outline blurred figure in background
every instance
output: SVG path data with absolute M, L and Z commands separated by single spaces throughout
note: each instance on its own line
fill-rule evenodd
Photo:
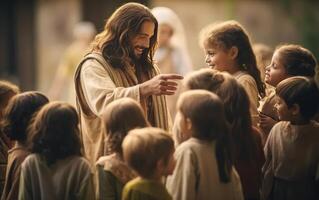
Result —
M 89 46 L 93 39 L 96 33 L 96 30 L 94 24 L 90 22 L 80 22 L 75 25 L 73 32 L 74 41 L 72 43 L 66 50 L 62 59 L 59 65 L 49 93 L 52 100 L 63 100 L 75 106 L 75 94 L 73 77 L 75 72 L 75 70 L 80 61 L 86 53 L 88 53 Z
M 152 9 L 152 13 L 156 18 L 158 22 L 159 26 L 158 35 L 158 48 L 155 53 L 154 58 L 155 61 L 158 66 L 163 74 L 170 73 L 176 73 L 182 75 L 184 75 L 191 71 L 192 71 L 192 63 L 188 52 L 187 47 L 186 37 L 183 25 L 181 21 L 174 11 L 166 7 L 156 7 Z M 168 107 L 173 120 L 175 116 L 175 108 L 176 102 L 180 92 L 176 91 L 175 95 L 167 96 L 166 95 Z
M 260 72 L 261 78 L 263 80 L 264 80 L 266 67 L 267 66 L 271 63 L 271 59 L 273 54 L 273 49 L 269 46 L 265 44 L 261 43 L 257 43 L 253 45 L 253 50 L 255 54 L 257 63 L 257 66 Z

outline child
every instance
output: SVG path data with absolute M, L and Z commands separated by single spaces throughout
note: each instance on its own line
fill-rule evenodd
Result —
M 31 139 L 31 153 L 22 164 L 21 170 L 19 196 L 19 200 L 44 199 L 49 200 L 58 199 L 62 200 L 75 199 L 95 199 L 93 184 L 93 179 L 90 167 L 87 161 L 81 155 L 81 146 L 79 137 L 78 120 L 78 116 L 76 110 L 69 104 L 57 102 L 53 102 L 46 105 L 39 111 L 30 127 Z
M 265 82 L 269 84 L 275 88 L 279 82 L 289 77 L 296 76 L 306 76 L 313 77 L 315 74 L 315 69 L 317 62 L 315 58 L 312 53 L 308 50 L 298 45 L 284 45 L 277 47 L 272 58 L 271 64 L 266 68 Z M 259 125 L 263 132 L 264 141 L 266 141 L 268 135 L 273 125 L 279 121 L 276 111 L 274 107 L 275 103 L 275 92 L 272 92 L 269 96 L 265 98 L 264 103 L 261 107 L 259 116 L 260 120 Z
M 170 200 L 172 199 L 161 181 L 162 177 L 172 174 L 175 166 L 174 151 L 174 143 L 172 139 L 164 130 L 156 128 L 143 128 L 141 129 L 137 129 L 130 131 L 128 135 L 125 138 L 122 145 L 124 158 L 130 167 L 138 174 L 138 178 L 135 179 L 126 184 L 123 191 L 123 200 Z
M 250 113 L 252 116 L 254 126 L 257 125 L 258 119 L 258 114 L 257 110 L 259 97 L 258 95 L 262 98 L 265 94 L 265 86 L 260 77 L 260 72 L 257 67 L 256 60 L 248 35 L 242 26 L 237 21 L 227 21 L 215 25 L 211 25 L 205 28 L 201 33 L 201 44 L 205 51 L 206 56 L 205 61 L 210 67 L 219 71 L 225 71 L 234 76 L 239 83 L 243 85 L 249 97 L 250 103 Z
M 245 199 L 259 199 L 259 191 L 261 184 L 261 169 L 265 159 L 262 146 L 261 133 L 255 128 L 252 125 L 251 117 L 249 113 L 249 100 L 245 90 L 232 76 L 226 73 L 210 69 L 202 69 L 192 73 L 185 78 L 186 89 L 204 89 L 216 93 L 224 103 L 225 112 L 226 118 L 230 126 L 231 137 L 234 145 L 234 165 L 241 179 Z
M 4 189 L 1 200 L 12 199 L 18 199 L 19 183 L 20 173 L 21 169 L 21 165 L 29 153 L 27 149 L 27 136 L 28 138 L 27 128 L 32 117 L 39 109 L 49 101 L 46 96 L 40 93 L 36 92 L 24 92 L 13 97 L 10 101 L 4 114 L 4 118 L 2 122 L 2 128 L 3 132 L 11 141 L 15 141 L 14 146 L 8 152 L 8 163 L 6 173 L 6 179 Z
M 192 137 L 176 148 L 175 158 L 177 159 L 176 168 L 172 176 L 168 177 L 166 186 L 174 199 L 192 200 L 223 199 L 243 199 L 240 178 L 233 167 L 231 141 L 227 123 L 224 113 L 223 104 L 216 94 L 203 90 L 193 90 L 182 93 L 178 101 L 178 113 L 181 117 L 180 124 L 181 132 Z
M 319 105 L 319 92 L 314 80 L 306 77 L 297 76 L 288 78 L 279 83 L 276 88 L 277 101 L 276 108 L 280 122 L 273 127 L 270 133 L 264 149 L 266 160 L 263 170 L 264 176 L 262 195 L 263 199 L 267 199 L 282 200 L 286 199 L 293 200 L 305 199 L 310 200 L 318 199 L 319 195 L 318 187 L 319 179 L 318 175 L 319 157 L 319 124 L 311 120 L 318 111 Z
M 1 198 L 4 187 L 5 181 L 5 176 L 7 164 L 8 151 L 12 146 L 12 145 L 9 139 L 5 135 L 2 131 L 0 126 L 0 147 L 1 145 L 0 152 L 0 196 Z M 3 113 L 10 99 L 15 95 L 19 93 L 19 88 L 15 85 L 9 82 L 0 80 L 0 121 L 1 123 L 3 117 Z
M 106 199 L 121 200 L 122 191 L 125 184 L 136 176 L 123 160 L 122 145 L 123 140 L 129 131 L 135 128 L 142 128 L 148 126 L 148 123 L 145 118 L 141 107 L 135 100 L 128 98 L 122 98 L 109 104 L 103 112 L 102 121 L 103 119 L 106 129 L 106 145 L 108 148 L 107 156 L 103 156 L 98 160 L 96 165 L 98 180 L 98 195 L 99 199 Z

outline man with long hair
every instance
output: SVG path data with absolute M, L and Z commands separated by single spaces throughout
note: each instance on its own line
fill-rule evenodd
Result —
M 148 8 L 138 3 L 127 3 L 116 10 L 107 21 L 104 30 L 96 36 L 92 44 L 92 52 L 86 56 L 78 66 L 75 76 L 75 85 L 78 109 L 81 120 L 81 131 L 85 154 L 92 164 L 101 156 L 105 153 L 103 128 L 101 123 L 100 116 L 103 110 L 108 104 L 116 99 L 124 97 L 129 97 L 138 101 L 141 105 L 147 118 L 151 125 L 168 130 L 169 129 L 168 116 L 165 95 L 173 95 L 177 88 L 177 84 L 173 79 L 182 79 L 182 76 L 175 74 L 159 74 L 159 70 L 153 63 L 153 56 L 156 44 L 158 25 L 157 21 Z

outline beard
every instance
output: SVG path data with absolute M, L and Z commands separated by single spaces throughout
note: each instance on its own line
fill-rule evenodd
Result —
M 134 51 L 134 49 L 130 48 L 130 50 L 129 54 L 130 58 L 135 65 L 140 65 L 147 62 L 148 53 L 148 49 L 144 49 L 141 55 L 139 56 L 136 55 Z

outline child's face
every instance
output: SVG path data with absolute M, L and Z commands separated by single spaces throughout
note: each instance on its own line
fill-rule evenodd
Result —
M 289 109 L 287 105 L 283 99 L 278 96 L 276 96 L 276 101 L 275 108 L 277 112 L 279 120 L 282 121 L 290 121 L 292 117 L 292 113 L 291 109 Z
M 229 53 L 220 47 L 213 46 L 208 44 L 206 44 L 204 45 L 205 57 L 205 61 L 208 66 L 213 69 L 220 71 L 225 71 L 230 72 L 232 71 L 231 67 L 233 66 L 233 62 L 234 62 L 230 57 Z
M 280 59 L 280 55 L 277 50 L 274 54 L 270 65 L 266 67 L 265 76 L 265 82 L 275 87 L 280 82 L 285 79 L 289 77 L 287 73 L 286 72 L 285 68 Z

